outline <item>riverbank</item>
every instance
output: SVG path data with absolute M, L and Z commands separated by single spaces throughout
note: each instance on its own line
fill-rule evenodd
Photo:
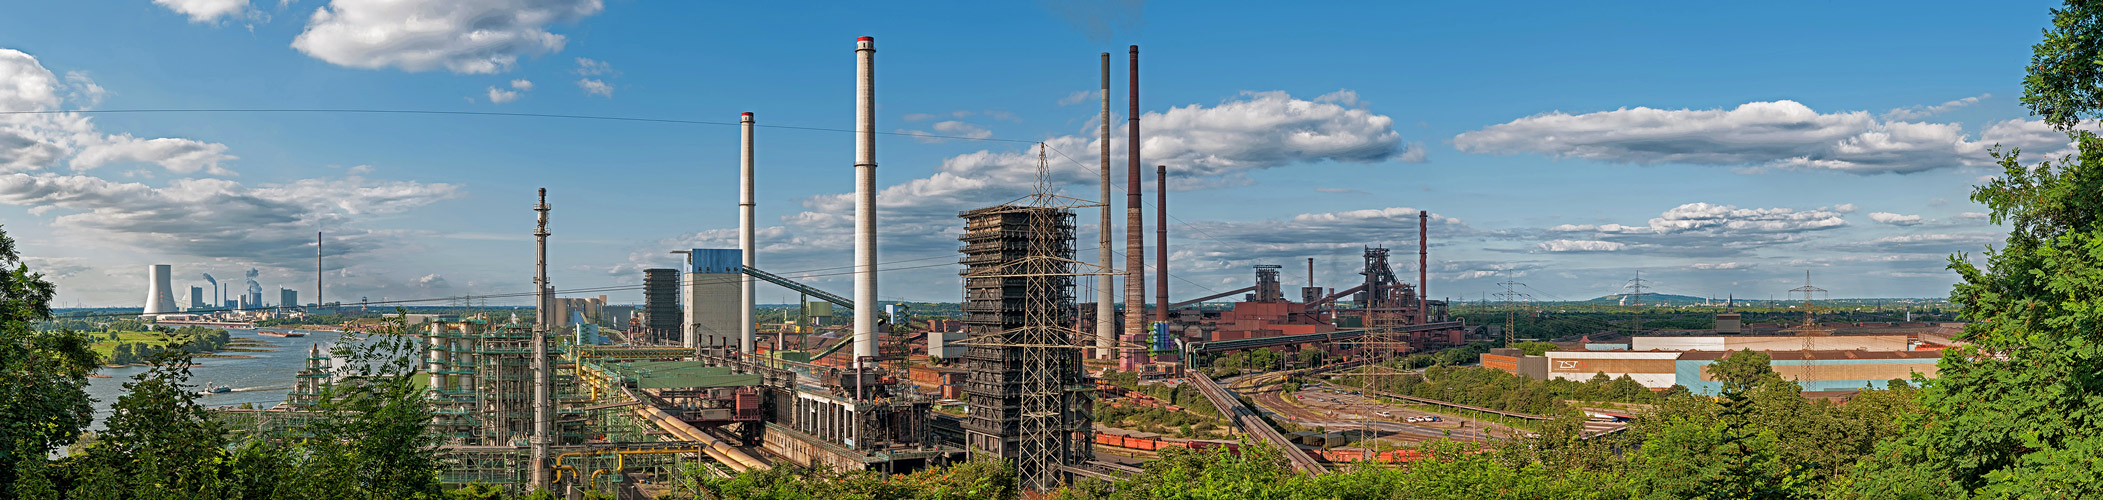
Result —
M 258 338 L 233 338 L 227 330 L 211 329 L 203 333 L 196 333 L 197 328 L 183 327 L 184 332 L 173 333 L 145 331 L 92 332 L 84 334 L 91 342 L 91 348 L 107 368 L 146 367 L 146 353 L 159 351 L 171 343 L 196 339 L 204 345 L 221 345 L 218 349 L 203 350 L 192 354 L 195 358 L 252 359 L 256 357 L 245 354 L 224 354 L 229 352 L 244 353 L 272 353 L 277 344 Z M 210 338 L 213 334 L 221 335 L 217 341 Z M 127 351 L 119 357 L 119 350 Z

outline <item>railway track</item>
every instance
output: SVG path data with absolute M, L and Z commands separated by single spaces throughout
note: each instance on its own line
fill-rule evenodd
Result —
M 1296 471 L 1311 475 L 1327 472 L 1326 467 L 1265 422 L 1257 412 L 1242 403 L 1202 372 L 1191 371 L 1187 378 L 1235 427 L 1244 433 L 1254 436 L 1280 449 Z

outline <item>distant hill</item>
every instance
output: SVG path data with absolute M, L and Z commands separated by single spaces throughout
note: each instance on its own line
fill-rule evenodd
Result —
M 1697 304 L 1712 300 L 1707 298 L 1680 295 L 1662 294 L 1649 294 L 1641 297 L 1642 303 L 1646 305 L 1674 305 Z M 1615 294 L 1580 302 L 1581 304 L 1602 305 L 1613 305 L 1622 303 L 1623 295 Z M 1628 304 L 1633 305 L 1636 298 L 1630 297 Z M 1715 299 L 1715 302 L 1722 302 L 1722 299 Z

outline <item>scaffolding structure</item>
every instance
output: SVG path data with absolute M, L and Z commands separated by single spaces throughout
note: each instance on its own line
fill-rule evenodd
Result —
M 429 324 L 423 334 L 429 383 L 427 394 L 432 410 L 431 432 L 442 440 L 447 467 L 445 483 L 476 481 L 513 488 L 523 488 L 532 468 L 529 454 L 534 418 L 533 328 L 514 321 L 494 326 L 479 318 Z M 572 445 L 584 442 L 586 426 L 585 411 L 572 405 L 559 405 L 550 445 Z M 554 369 L 552 391 L 560 402 L 572 403 L 590 400 L 589 396 L 579 394 L 573 363 L 563 363 Z M 567 345 L 547 346 L 550 357 L 560 356 Z
M 330 376 L 327 368 L 329 358 L 322 352 L 320 344 L 311 345 L 305 366 L 296 376 L 293 390 L 288 394 L 287 403 L 292 409 L 307 410 L 319 403 L 321 395 L 330 382 Z
M 965 368 L 970 371 L 964 392 L 972 414 L 963 422 L 967 446 L 975 456 L 1015 461 L 1021 487 L 1041 492 L 1067 483 L 1067 470 L 1093 460 L 1093 383 L 1082 365 L 1082 348 L 1094 348 L 1094 342 L 1077 343 L 1075 285 L 1077 276 L 1110 274 L 1096 266 L 1074 260 L 1074 208 L 1091 205 L 1052 194 L 1046 161 L 1040 148 L 1036 193 L 1019 201 L 960 213 L 966 221 L 963 249 L 966 339 Z

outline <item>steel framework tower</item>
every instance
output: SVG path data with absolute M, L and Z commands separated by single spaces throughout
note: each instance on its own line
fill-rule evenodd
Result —
M 1052 194 L 1048 166 L 1040 149 L 1036 193 L 1017 202 L 965 212 L 967 223 L 964 249 L 967 338 L 966 365 L 971 371 L 966 390 L 973 412 L 965 425 L 968 445 L 974 452 L 1015 460 L 1021 487 L 1043 492 L 1066 484 L 1064 467 L 1082 464 L 1093 457 L 1092 385 L 1081 362 L 1082 352 L 1095 346 L 1076 343 L 1074 288 L 1077 276 L 1111 276 L 1110 269 L 1083 270 L 1094 266 L 1075 260 L 1073 208 L 1097 206 Z

